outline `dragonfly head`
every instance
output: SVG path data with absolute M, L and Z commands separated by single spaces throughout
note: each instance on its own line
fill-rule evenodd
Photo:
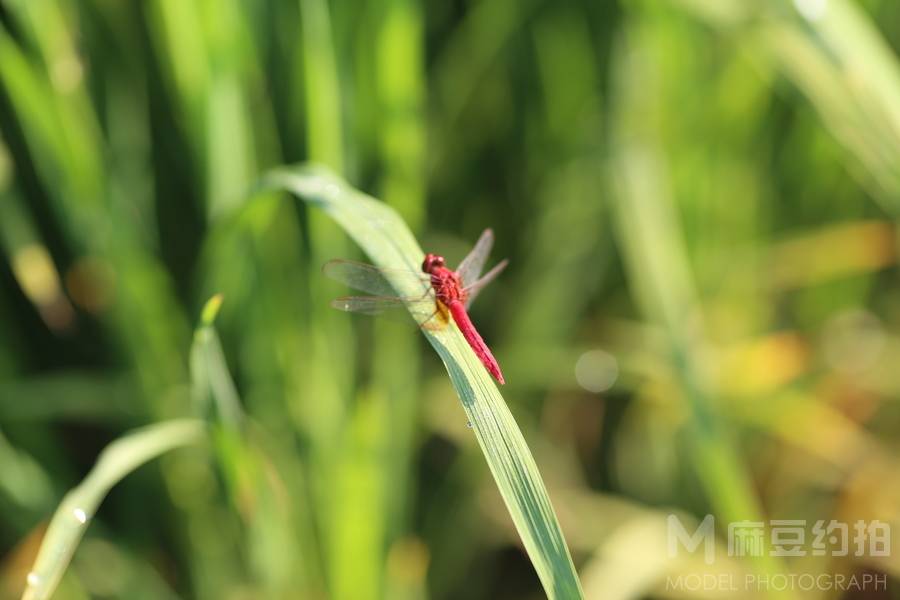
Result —
M 441 268 L 445 266 L 445 261 L 442 256 L 429 253 L 426 256 L 423 262 L 422 267 L 423 272 L 430 274 L 436 268 Z

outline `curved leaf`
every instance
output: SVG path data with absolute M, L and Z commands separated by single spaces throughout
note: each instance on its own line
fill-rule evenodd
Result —
M 439 331 L 422 330 L 444 362 L 513 521 L 549 598 L 554 599 L 582 598 L 581 587 L 556 516 L 534 460 L 514 419 L 495 384 L 469 347 L 454 324 Z M 317 167 L 302 166 L 273 170 L 263 180 L 261 188 L 289 191 L 308 203 L 321 209 L 335 220 L 356 242 L 378 267 L 418 269 L 424 254 L 412 234 L 397 213 L 388 206 L 352 188 L 328 171 Z M 398 295 L 408 296 L 417 292 L 405 280 L 399 279 L 393 284 Z
M 95 466 L 84 480 L 64 497 L 53 517 L 43 538 L 35 563 L 27 578 L 27 585 L 21 600 L 38 600 L 48 598 L 52 596 L 70 561 L 75 549 L 97 508 L 110 489 L 124 477 L 148 461 L 172 449 L 198 442 L 204 436 L 204 426 L 201 421 L 186 419 L 164 422 L 143 428 L 114 441 L 101 453 Z

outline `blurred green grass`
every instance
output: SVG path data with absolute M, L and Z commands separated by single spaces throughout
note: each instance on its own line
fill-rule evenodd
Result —
M 326 301 L 346 291 L 319 276 L 322 262 L 356 253 L 339 227 L 274 192 L 234 214 L 258 176 L 275 165 L 319 161 L 397 210 L 424 246 L 457 261 L 485 226 L 493 227 L 510 268 L 474 305 L 473 319 L 495 350 L 509 382 L 503 391 L 544 476 L 589 599 L 660 595 L 666 575 L 703 568 L 665 560 L 663 515 L 674 510 L 697 518 L 879 519 L 900 526 L 897 452 L 900 340 L 895 223 L 900 205 L 900 12 L 888 0 L 624 0 L 613 2 L 483 0 L 457 3 L 206 0 L 0 0 L 0 589 L 0 596 L 19 597 L 47 521 L 67 490 L 84 478 L 103 446 L 136 427 L 195 415 L 190 376 L 191 326 L 212 293 L 225 295 L 217 327 L 247 422 L 243 437 L 220 435 L 209 449 L 181 450 L 123 480 L 99 510 L 57 595 L 61 598 L 532 598 L 543 594 L 444 372 L 412 328 L 331 313 Z M 897 558 L 818 558 L 773 565 L 723 564 L 719 568 L 900 574 Z

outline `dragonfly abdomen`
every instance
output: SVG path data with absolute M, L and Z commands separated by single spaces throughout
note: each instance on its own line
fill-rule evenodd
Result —
M 458 300 L 453 300 L 448 305 L 449 310 L 455 322 L 476 355 L 488 371 L 500 384 L 504 384 L 505 381 L 498 363 L 488 347 L 472 323 L 463 304 Z

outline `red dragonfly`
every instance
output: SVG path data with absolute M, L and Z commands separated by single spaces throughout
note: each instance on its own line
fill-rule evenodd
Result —
M 342 297 L 332 301 L 332 306 L 343 311 L 376 314 L 392 308 L 406 308 L 422 327 L 433 327 L 440 321 L 447 322 L 449 313 L 471 347 L 490 374 L 502 385 L 505 381 L 498 363 L 469 318 L 467 309 L 480 291 L 508 265 L 507 259 L 502 261 L 484 275 L 480 277 L 494 241 L 493 232 L 486 228 L 472 250 L 454 271 L 446 267 L 444 257 L 430 253 L 426 255 L 420 272 L 400 269 L 387 269 L 353 261 L 333 260 L 324 265 L 323 270 L 328 276 L 351 287 L 375 295 Z M 397 296 L 397 290 L 422 290 L 420 295 Z

